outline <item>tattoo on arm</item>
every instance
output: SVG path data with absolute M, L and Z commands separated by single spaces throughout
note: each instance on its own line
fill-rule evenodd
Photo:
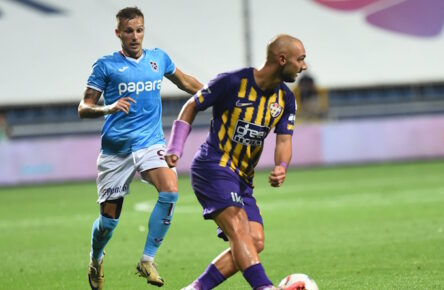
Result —
M 98 91 L 90 88 L 87 88 L 84 94 L 84 96 L 78 107 L 78 114 L 80 118 L 96 118 L 104 115 L 103 112 L 103 107 L 101 106 L 97 106 L 97 102 L 99 101 L 101 94 L 102 93 Z
M 84 95 L 83 102 L 87 104 L 97 104 L 98 100 L 99 101 L 101 94 L 102 93 L 93 89 L 87 88 Z

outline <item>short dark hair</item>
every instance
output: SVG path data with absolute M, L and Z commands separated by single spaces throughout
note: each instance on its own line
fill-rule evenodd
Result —
M 135 18 L 140 17 L 144 18 L 144 16 L 141 10 L 137 7 L 127 7 L 122 9 L 116 14 L 116 18 L 118 23 L 118 27 L 120 26 L 120 22 L 124 19 L 126 19 L 130 20 Z

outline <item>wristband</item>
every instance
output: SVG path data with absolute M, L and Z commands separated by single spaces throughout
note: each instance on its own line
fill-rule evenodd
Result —
M 279 165 L 285 168 L 286 171 L 288 167 L 286 162 L 285 161 L 281 161 Z
M 191 126 L 187 122 L 180 120 L 175 120 L 172 127 L 171 134 L 166 151 L 166 155 L 176 155 L 180 158 L 182 155 L 185 142 L 191 130 Z

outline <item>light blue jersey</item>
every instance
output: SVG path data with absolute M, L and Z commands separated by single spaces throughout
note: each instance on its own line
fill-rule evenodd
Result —
M 103 93 L 105 105 L 111 104 L 123 97 L 132 97 L 137 103 L 131 103 L 128 115 L 121 111 L 107 116 L 102 131 L 102 153 L 107 154 L 127 154 L 155 144 L 165 144 L 161 120 L 162 109 L 160 92 L 163 76 L 175 73 L 175 65 L 165 52 L 157 48 L 150 50 L 144 49 L 143 54 L 138 60 L 126 57 L 120 52 L 100 58 L 93 66 L 92 72 L 87 83 L 87 87 L 97 90 Z

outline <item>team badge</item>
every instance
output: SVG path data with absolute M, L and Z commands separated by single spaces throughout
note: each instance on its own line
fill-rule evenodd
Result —
M 156 62 L 152 61 L 150 61 L 150 64 L 151 68 L 154 72 L 158 72 L 158 66 Z
M 273 118 L 275 118 L 280 115 L 282 111 L 282 107 L 277 103 L 272 103 L 269 108 L 270 109 L 270 113 Z

